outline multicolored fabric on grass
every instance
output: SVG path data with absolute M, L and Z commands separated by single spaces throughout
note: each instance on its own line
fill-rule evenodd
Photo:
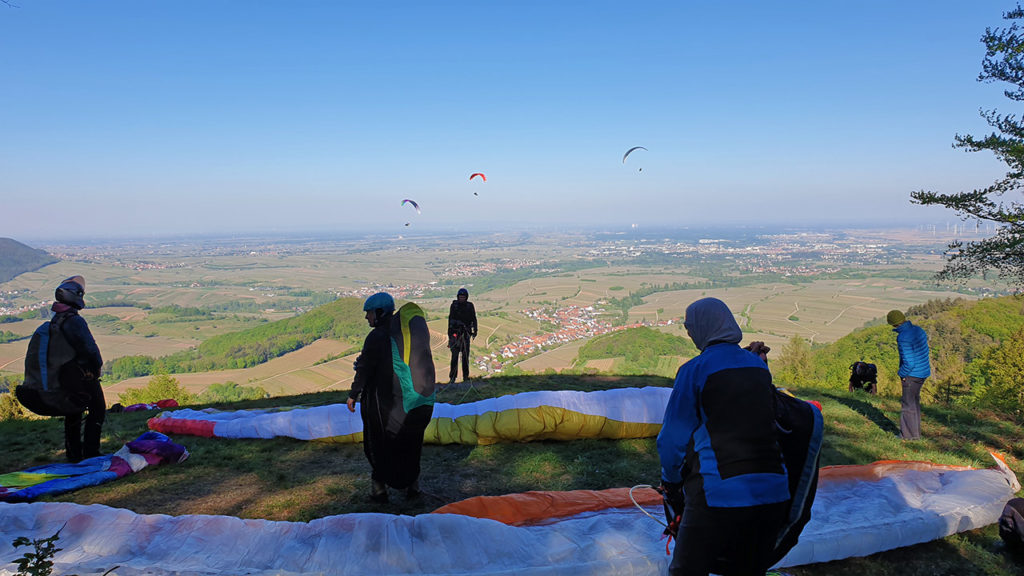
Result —
M 43 465 L 16 472 L 0 475 L 0 501 L 11 502 L 23 502 L 32 500 L 44 495 L 60 494 L 108 482 L 135 472 L 152 465 L 181 462 L 189 456 L 188 451 L 182 446 L 173 442 L 161 433 L 150 431 L 127 443 L 117 453 L 90 458 L 77 463 L 60 463 Z

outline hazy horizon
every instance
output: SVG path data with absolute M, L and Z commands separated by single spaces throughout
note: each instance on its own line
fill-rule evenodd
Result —
M 247 241 L 273 243 L 376 241 L 396 241 L 421 239 L 484 240 L 505 235 L 549 236 L 568 235 L 624 237 L 638 240 L 655 241 L 667 239 L 723 237 L 735 239 L 743 235 L 769 235 L 807 233 L 838 234 L 915 232 L 923 237 L 930 235 L 940 244 L 957 238 L 970 240 L 979 237 L 975 227 L 956 220 L 947 220 L 942 222 L 912 224 L 908 223 L 831 225 L 791 224 L 734 224 L 683 226 L 581 225 L 526 225 L 465 229 L 450 227 L 425 227 L 412 230 L 406 228 L 398 232 L 384 228 L 346 231 L 323 229 L 213 231 L 188 233 L 156 232 L 149 234 L 113 234 L 27 235 L 9 238 L 34 248 L 42 246 L 105 245 L 127 245 L 135 243 L 243 242 Z
M 954 192 L 987 186 L 1006 170 L 990 153 L 969 154 L 950 147 L 955 134 L 990 132 L 977 110 L 1008 107 L 1000 85 L 979 83 L 985 27 L 1001 27 L 1012 2 L 866 2 L 850 5 L 796 2 L 701 5 L 685 3 L 558 2 L 398 4 L 183 2 L 166 4 L 53 2 L 0 4 L 0 43 L 12 57 L 3 64 L 8 89 L 0 94 L 0 236 L 37 241 L 42 238 L 127 238 L 211 234 L 368 232 L 399 235 L 539 226 L 678 226 L 727 225 L 889 226 L 956 221 L 951 211 L 910 204 L 911 190 Z M 645 146 L 623 162 L 623 153 L 634 146 Z M 422 214 L 401 202 L 416 199 Z

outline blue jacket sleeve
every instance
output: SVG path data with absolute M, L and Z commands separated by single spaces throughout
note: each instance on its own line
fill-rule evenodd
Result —
M 662 469 L 661 473 L 663 482 L 674 483 L 682 482 L 681 470 L 684 462 L 688 445 L 700 423 L 699 410 L 699 387 L 696 381 L 692 363 L 688 362 L 679 369 L 666 409 L 661 430 L 657 439 L 657 447 Z

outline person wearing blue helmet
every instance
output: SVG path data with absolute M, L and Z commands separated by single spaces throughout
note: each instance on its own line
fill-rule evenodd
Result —
M 400 379 L 395 373 L 393 352 L 392 323 L 396 320 L 394 299 L 389 293 L 381 292 L 369 297 L 364 304 L 365 317 L 372 330 L 367 336 L 361 351 L 355 362 L 355 375 L 347 402 L 348 409 L 353 412 L 358 401 L 363 425 L 363 451 L 371 467 L 371 500 L 380 503 L 388 502 L 388 486 L 405 491 L 407 499 L 420 496 L 419 480 L 421 452 L 424 432 L 431 418 L 433 409 L 432 403 L 405 411 Z
M 452 353 L 449 376 L 449 384 L 453 384 L 458 374 L 459 358 L 461 357 L 462 370 L 464 382 L 469 380 L 469 362 L 470 340 L 477 336 L 477 319 L 473 303 L 469 301 L 469 294 L 467 288 L 460 288 L 457 293 L 457 299 L 451 302 L 448 320 L 449 347 Z

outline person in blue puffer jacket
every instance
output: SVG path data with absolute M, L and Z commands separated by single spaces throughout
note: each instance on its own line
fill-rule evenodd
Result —
M 710 572 L 729 574 L 764 574 L 769 566 L 764 564 L 786 519 L 790 494 L 783 456 L 776 437 L 773 380 L 764 359 L 738 346 L 743 334 L 726 304 L 716 298 L 704 298 L 693 303 L 686 309 L 684 326 L 701 354 L 683 364 L 678 371 L 656 444 L 661 462 L 662 488 L 676 514 L 681 513 L 677 541 L 668 573 L 675 575 L 706 575 Z
M 930 363 L 930 353 L 927 335 L 923 329 L 906 320 L 904 313 L 898 310 L 891 310 L 887 315 L 887 321 L 897 334 L 897 348 L 899 356 L 898 376 L 900 377 L 902 386 L 901 407 L 901 439 L 906 440 L 920 440 L 920 391 L 926 379 L 931 374 Z

